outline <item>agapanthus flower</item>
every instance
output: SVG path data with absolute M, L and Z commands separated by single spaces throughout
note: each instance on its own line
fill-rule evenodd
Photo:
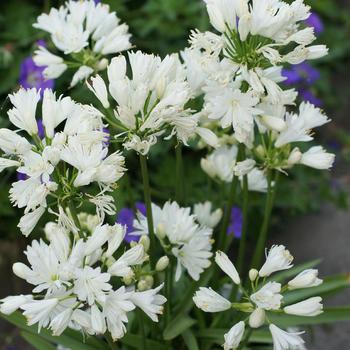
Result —
M 44 47 L 40 47 L 35 52 L 34 61 L 36 65 L 45 67 L 43 74 L 48 79 L 55 79 L 62 75 L 66 69 L 79 67 L 73 77 L 71 85 L 74 86 L 80 81 L 86 79 L 95 72 L 105 69 L 108 63 L 107 55 L 114 54 L 127 50 L 131 48 L 130 36 L 127 24 L 121 24 L 120 20 L 115 12 L 111 12 L 108 5 L 99 3 L 92 0 L 76 1 L 69 0 L 58 9 L 52 8 L 48 14 L 42 14 L 38 17 L 34 27 L 48 32 L 54 45 L 60 53 L 58 56 L 50 52 Z
M 41 89 L 41 96 L 45 89 L 52 89 L 54 86 L 54 79 L 46 79 L 43 74 L 45 67 L 39 66 L 34 62 L 33 57 L 30 56 L 24 59 L 21 64 L 20 69 L 19 83 L 22 87 L 27 89 L 30 88 L 34 88 Z
M 109 121 L 122 131 L 117 137 L 122 140 L 124 146 L 127 150 L 132 149 L 144 156 L 157 141 L 158 137 L 162 136 L 167 139 L 176 136 L 178 140 L 186 144 L 191 137 L 198 135 L 211 145 L 216 147 L 217 139 L 213 132 L 198 125 L 198 119 L 186 105 L 192 96 L 180 61 L 176 54 L 166 56 L 163 60 L 159 57 L 138 52 L 128 53 L 132 76 L 128 78 L 126 57 L 121 56 L 113 58 L 107 69 L 109 84 L 108 88 L 100 76 L 93 77 L 88 85 L 90 89 L 97 97 L 105 109 L 114 108 L 114 117 Z M 113 103 L 110 102 L 109 95 L 114 99 Z
M 316 12 L 312 11 L 310 15 L 304 22 L 307 26 L 314 28 L 314 32 L 317 34 L 321 34 L 324 30 L 324 26 L 323 22 L 321 18 Z
M 131 234 L 134 230 L 133 223 L 136 216 L 136 213 L 134 209 L 125 207 L 120 209 L 117 215 L 117 223 L 126 226 L 126 231 L 125 240 L 129 243 L 133 241 L 138 241 L 140 237 L 140 236 L 133 235 Z M 136 210 L 145 216 L 146 216 L 146 208 L 144 203 L 140 202 L 136 202 L 135 205 Z
M 290 281 L 285 287 L 280 283 L 273 280 L 273 275 L 268 282 L 259 278 L 269 276 L 275 272 L 292 268 L 291 262 L 293 258 L 284 246 L 273 246 L 266 258 L 266 261 L 259 272 L 253 268 L 249 273 L 251 284 L 249 289 L 242 286 L 240 277 L 234 265 L 225 253 L 217 251 L 215 261 L 222 271 L 229 277 L 233 284 L 237 285 L 244 295 L 244 300 L 238 303 L 232 302 L 210 288 L 201 287 L 194 295 L 193 300 L 197 307 L 206 312 L 221 312 L 233 309 L 237 312 L 244 312 L 244 319 L 249 314 L 248 321 L 241 321 L 233 326 L 224 336 L 225 342 L 223 347 L 228 350 L 237 349 L 241 343 L 245 329 L 250 326 L 251 330 L 264 326 L 267 322 L 273 339 L 273 347 L 277 350 L 298 349 L 304 342 L 300 336 L 304 332 L 294 333 L 289 333 L 279 328 L 270 322 L 265 312 L 288 315 L 288 314 L 301 316 L 312 317 L 319 315 L 323 312 L 322 298 L 318 297 L 312 297 L 291 305 L 284 305 L 284 293 L 288 288 L 289 284 L 302 288 L 307 288 L 313 285 L 319 284 L 323 281 L 317 279 L 317 270 L 306 270 Z
M 231 208 L 230 221 L 230 223 L 228 227 L 227 232 L 228 235 L 232 235 L 236 238 L 240 238 L 241 236 L 242 231 L 243 219 L 242 210 L 238 207 L 235 206 Z
M 18 173 L 22 174 L 20 179 L 11 186 L 10 193 L 10 199 L 12 203 L 20 208 L 25 208 L 24 215 L 20 221 L 19 226 L 22 232 L 27 235 L 33 230 L 47 206 L 47 198 L 51 196 L 56 199 L 57 203 L 68 198 L 73 191 L 71 185 L 78 190 L 73 196 L 77 200 L 82 195 L 95 204 L 97 212 L 102 219 L 106 215 L 115 214 L 115 208 L 112 204 L 107 194 L 125 172 L 124 159 L 120 152 L 109 154 L 105 141 L 106 136 L 100 112 L 90 106 L 78 104 L 68 97 L 57 97 L 49 88 L 44 91 L 40 113 L 38 107 L 40 96 L 39 91 L 35 89 L 26 90 L 22 88 L 17 92 L 9 96 L 14 106 L 8 113 L 10 120 L 17 129 L 15 132 L 9 129 L 0 129 L 1 140 L 0 148 L 4 153 L 0 168 L 2 170 L 7 167 L 16 167 Z M 78 188 L 89 184 L 95 181 L 101 189 L 97 196 L 91 198 L 91 194 L 79 194 Z M 65 162 L 66 171 L 62 173 L 59 163 Z M 65 211 L 61 207 L 59 217 Z M 28 139 L 22 135 L 30 134 Z M 57 197 L 58 192 L 63 197 Z
M 128 313 L 138 307 L 146 313 L 154 322 L 158 322 L 158 315 L 162 314 L 162 305 L 166 302 L 166 298 L 158 294 L 164 285 L 145 291 L 138 291 L 136 287 L 126 290 L 122 279 L 118 279 L 118 286 L 114 287 L 111 280 L 112 274 L 101 269 L 106 263 L 106 259 L 112 259 L 123 241 L 125 230 L 119 223 L 113 226 L 100 223 L 86 241 L 81 238 L 77 239 L 72 236 L 69 231 L 52 227 L 54 234 L 48 235 L 49 243 L 34 240 L 25 252 L 30 266 L 18 262 L 13 265 L 13 270 L 16 275 L 34 286 L 33 295 L 24 295 L 9 297 L 1 300 L 0 311 L 6 314 L 10 314 L 19 309 L 23 310 L 23 314 L 27 319 L 29 325 L 38 324 L 39 332 L 42 327 L 50 329 L 55 336 L 61 335 L 67 327 L 91 335 L 103 334 L 109 330 L 114 340 L 122 338 L 126 331 L 125 325 L 128 321 Z M 132 270 L 134 266 L 141 270 L 145 259 L 135 259 L 135 250 L 139 250 L 144 257 L 146 253 L 140 244 L 123 252 L 116 262 L 122 260 L 124 267 Z M 51 226 L 58 225 L 51 222 Z
M 162 208 L 152 203 L 152 208 L 153 220 L 156 233 L 162 244 L 166 248 L 166 252 L 173 255 L 177 260 L 177 266 L 175 276 L 176 281 L 180 279 L 182 272 L 182 268 L 186 269 L 189 274 L 194 280 L 198 280 L 202 272 L 210 266 L 210 262 L 212 243 L 211 237 L 213 232 L 212 228 L 197 224 L 195 215 L 191 214 L 191 208 L 182 208 L 175 202 L 166 202 Z M 147 218 L 139 212 L 133 224 L 134 228 L 133 235 L 148 235 L 148 229 Z

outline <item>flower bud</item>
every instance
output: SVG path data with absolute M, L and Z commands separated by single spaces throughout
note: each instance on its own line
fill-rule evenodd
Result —
M 168 267 L 169 263 L 169 258 L 166 256 L 164 256 L 160 258 L 156 264 L 156 268 L 155 266 L 156 271 L 161 272 L 163 271 Z
M 138 292 L 139 290 L 140 292 L 145 291 L 149 289 L 148 286 L 148 285 L 147 281 L 143 279 L 144 280 L 140 280 L 137 285 Z
M 258 275 L 258 270 L 254 269 L 251 269 L 249 272 L 249 277 L 250 281 L 253 281 L 251 282 L 255 281 Z
M 279 132 L 283 131 L 286 127 L 286 124 L 284 120 L 280 118 L 264 115 L 261 119 L 262 123 L 270 130 L 278 131 Z
M 109 62 L 108 61 L 106 58 L 101 59 L 99 62 L 98 62 L 96 67 L 98 71 L 101 71 L 107 68 Z
M 144 251 L 147 252 L 149 250 L 150 246 L 150 240 L 148 236 L 146 235 L 142 235 L 139 241 L 139 244 L 142 244 L 144 248 Z
M 156 86 L 156 90 L 157 96 L 160 100 L 163 96 L 165 91 L 166 85 L 165 79 L 166 78 L 162 77 L 157 81 Z
M 262 309 L 258 308 L 252 312 L 249 318 L 249 324 L 251 328 L 258 328 L 262 326 L 265 322 L 265 311 Z
M 295 165 L 295 164 L 299 163 L 302 157 L 302 153 L 300 151 L 298 147 L 297 147 L 293 149 L 289 156 L 288 161 L 287 161 L 289 166 Z
M 131 249 L 132 248 L 139 244 L 137 241 L 131 241 L 130 244 Z
M 149 289 L 151 289 L 152 288 L 154 283 L 154 279 L 153 276 L 149 275 L 148 275 L 144 277 L 145 282 L 146 281 L 148 288 Z
M 255 151 L 259 157 L 264 158 L 266 154 L 265 155 L 265 150 L 263 146 L 261 145 L 259 145 L 259 146 L 255 148 Z
M 162 240 L 166 237 L 165 226 L 163 223 L 162 223 L 158 224 L 158 225 L 156 229 L 156 234 L 160 240 Z
M 129 285 L 133 283 L 134 279 L 134 273 L 132 273 L 134 272 L 130 273 L 123 277 L 123 282 L 126 284 L 124 285 Z
M 28 274 L 28 272 L 32 272 L 31 271 L 25 264 L 18 262 L 16 263 L 14 263 L 12 269 L 14 274 L 20 278 L 25 279 L 27 278 Z

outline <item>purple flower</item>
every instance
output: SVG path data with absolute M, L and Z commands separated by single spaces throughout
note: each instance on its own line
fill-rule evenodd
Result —
M 318 14 L 314 12 L 312 12 L 310 16 L 305 20 L 305 24 L 310 27 L 313 27 L 316 34 L 319 34 L 323 32 L 324 30 L 324 25 L 322 20 Z
M 301 88 L 302 89 L 298 89 L 299 94 L 301 98 L 305 101 L 307 101 L 313 104 L 317 107 L 321 107 L 323 104 L 322 100 L 316 97 L 314 93 L 310 90 Z
M 28 57 L 23 60 L 20 69 L 20 73 L 19 82 L 22 87 L 27 88 L 33 88 L 41 89 L 41 95 L 43 95 L 44 90 L 48 88 L 51 89 L 54 87 L 54 80 L 46 80 L 43 74 L 45 67 L 40 67 L 35 64 L 32 57 Z
M 44 139 L 45 137 L 45 130 L 43 124 L 42 119 L 38 119 L 37 121 L 38 131 L 38 136 L 41 138 L 39 139 Z
M 293 65 L 290 69 L 283 69 L 282 73 L 282 77 L 283 76 L 287 78 L 284 82 L 285 84 L 290 85 L 294 85 L 296 84 L 303 83 L 307 85 L 311 85 L 312 84 L 320 78 L 320 74 L 319 70 L 318 70 L 309 64 L 305 62 L 302 63 L 297 65 Z
M 140 236 L 131 235 L 130 233 L 134 231 L 133 222 L 135 218 L 135 212 L 133 209 L 125 207 L 120 210 L 118 214 L 116 222 L 118 223 L 126 226 L 126 233 L 125 240 L 129 243 L 133 241 L 138 241 L 140 237 Z M 144 203 L 140 202 L 136 202 L 135 205 L 136 209 L 144 215 L 146 215 L 146 208 Z
M 29 178 L 28 177 L 27 175 L 23 173 L 17 172 L 17 180 L 19 181 L 23 181 Z
M 242 233 L 243 217 L 241 209 L 238 207 L 232 207 L 231 211 L 230 222 L 227 232 L 227 235 L 234 235 L 234 237 L 239 238 L 240 238 Z

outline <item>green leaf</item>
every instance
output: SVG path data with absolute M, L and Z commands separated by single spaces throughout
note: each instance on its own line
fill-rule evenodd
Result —
M 53 345 L 39 336 L 25 331 L 21 331 L 20 334 L 25 340 L 37 350 L 56 350 L 56 346 Z
M 318 286 L 314 287 L 297 290 L 286 292 L 283 299 L 286 305 L 292 304 L 306 299 L 310 297 L 317 296 L 328 296 L 336 293 L 350 286 L 349 275 L 342 275 L 334 276 L 326 278 L 322 284 Z
M 191 327 L 197 322 L 193 319 L 187 315 L 181 314 L 176 317 L 172 320 L 170 322 L 163 332 L 163 338 L 166 340 L 170 340 L 175 338 Z
M 187 330 L 182 333 L 182 336 L 186 345 L 188 349 L 195 350 L 199 350 L 198 342 L 197 342 L 196 338 L 191 330 Z
M 119 341 L 124 344 L 134 348 L 136 349 L 140 349 L 140 344 L 142 344 L 142 337 L 138 335 L 129 334 L 129 333 L 119 340 Z M 165 345 L 156 341 L 146 339 L 146 344 L 148 349 L 157 350 L 168 350 L 168 347 Z
M 268 279 L 268 281 L 282 282 L 297 275 L 301 272 L 307 269 L 310 269 L 318 265 L 321 261 L 321 259 L 317 259 L 301 264 L 299 264 L 295 266 L 290 269 L 274 274 L 273 276 Z
M 347 307 L 326 308 L 322 314 L 314 317 L 306 317 L 281 314 L 268 313 L 268 317 L 271 322 L 279 326 L 283 327 L 287 327 L 304 325 L 308 325 L 327 324 L 342 321 L 350 321 L 350 306 L 346 306 Z
M 203 329 L 196 332 L 196 336 L 199 338 L 209 339 L 217 343 L 218 344 L 222 344 L 224 339 L 224 334 L 228 332 L 230 330 L 228 329 L 223 329 L 219 328 L 217 329 L 209 328 L 207 329 Z M 272 339 L 271 335 L 269 331 L 255 330 L 252 334 L 250 338 L 250 342 L 257 343 L 270 344 L 272 343 Z
M 106 344 L 96 338 L 88 338 L 85 342 L 81 334 L 72 330 L 68 330 L 64 332 L 61 336 L 57 337 L 53 336 L 48 330 L 42 329 L 39 334 L 36 326 L 29 326 L 26 324 L 26 320 L 24 316 L 18 312 L 16 312 L 10 315 L 6 315 L 0 314 L 0 316 L 9 322 L 28 333 L 38 336 L 44 340 L 70 348 L 76 350 L 106 350 Z

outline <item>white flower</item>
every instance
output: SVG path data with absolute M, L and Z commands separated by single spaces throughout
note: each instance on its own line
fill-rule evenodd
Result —
M 94 269 L 90 266 L 86 266 L 82 269 L 76 269 L 75 274 L 76 280 L 74 284 L 74 291 L 77 295 L 79 300 L 83 301 L 87 301 L 89 305 L 92 305 L 95 301 L 100 302 L 105 302 L 106 298 L 106 293 L 112 289 L 112 286 L 108 283 L 110 279 L 110 273 L 102 273 L 100 266 Z
M 11 314 L 17 310 L 24 304 L 29 302 L 33 299 L 33 295 L 18 295 L 16 296 L 11 296 L 4 298 L 0 300 L 1 305 L 0 306 L 0 312 L 6 315 L 10 315 Z
M 112 226 L 106 224 L 101 226 L 97 226 L 91 236 L 87 239 L 85 254 L 88 255 L 92 254 L 95 250 L 100 248 L 108 241 L 108 248 L 106 252 L 106 256 L 112 256 L 119 247 L 123 240 L 125 235 L 126 228 L 119 224 L 116 224 Z
M 323 313 L 323 309 L 322 298 L 320 297 L 312 297 L 310 298 L 292 305 L 287 306 L 283 308 L 283 311 L 288 314 L 300 316 L 306 316 L 310 317 L 319 315 Z
M 248 184 L 248 188 L 250 191 L 265 192 L 266 192 L 268 188 L 268 184 L 267 179 L 264 173 L 265 172 L 259 169 L 255 168 L 254 167 L 247 175 Z M 240 179 L 242 186 L 243 184 L 243 177 L 241 177 Z
M 303 119 L 305 129 L 312 129 L 316 127 L 318 127 L 330 122 L 331 120 L 324 114 L 323 114 L 321 110 L 310 103 L 308 102 L 303 102 L 300 104 L 299 111 L 299 118 Z
M 11 167 L 18 167 L 20 166 L 20 162 L 17 161 L 4 158 L 1 158 L 0 156 L 0 173 L 5 169 Z
M 250 296 L 251 301 L 253 301 L 257 306 L 259 308 L 266 310 L 277 310 L 281 307 L 282 295 L 280 294 L 281 290 L 281 284 L 276 282 L 269 282 L 266 284 L 256 292 Z
M 51 298 L 53 299 L 34 300 L 22 305 L 20 309 L 24 310 L 23 314 L 27 319 L 29 326 L 39 323 L 39 331 L 42 326 L 46 327 L 50 321 L 51 316 L 53 311 L 59 303 L 59 299 L 55 298 Z
M 60 96 L 57 100 L 55 93 L 49 89 L 45 89 L 43 99 L 42 114 L 43 124 L 45 128 L 45 135 L 49 137 L 49 138 L 53 138 L 55 129 L 59 124 L 69 117 L 76 107 L 77 109 L 75 102 L 72 101 L 70 97 L 64 97 Z
M 111 335 L 114 341 L 123 337 L 126 332 L 126 328 L 124 324 L 128 322 L 127 313 L 135 309 L 135 305 L 129 300 L 133 292 L 126 292 L 125 287 L 121 287 L 117 290 L 109 293 L 103 306 L 103 313 L 106 319 L 108 329 L 111 333 Z
M 212 212 L 212 203 L 209 201 L 207 201 L 203 203 L 198 203 L 194 205 L 194 207 L 193 211 L 196 216 L 196 219 L 201 225 L 213 228 L 217 226 L 221 219 L 223 214 L 221 209 L 218 209 Z
M 239 177 L 242 176 L 249 174 L 254 168 L 256 163 L 255 160 L 251 159 L 246 159 L 246 160 L 236 163 L 236 164 L 233 168 L 234 175 Z
M 68 326 L 69 322 L 70 323 L 73 312 L 73 308 L 67 308 L 67 309 L 63 311 L 56 316 L 51 320 L 49 328 L 52 330 L 54 336 L 58 336 L 61 335 Z
M 256 308 L 251 314 L 249 318 L 249 326 L 252 328 L 258 328 L 265 324 L 266 314 L 264 309 Z
M 215 261 L 217 265 L 221 268 L 221 270 L 227 274 L 235 284 L 239 285 L 241 281 L 238 273 L 235 267 L 226 254 L 220 251 L 217 251 L 215 257 Z
M 206 312 L 219 312 L 231 309 L 231 302 L 226 299 L 216 292 L 210 288 L 199 287 L 201 288 L 196 292 L 193 298 L 193 300 L 197 307 Z
M 233 168 L 236 161 L 238 150 L 237 146 L 234 145 L 229 148 L 228 146 L 224 146 L 217 149 L 207 157 L 201 159 L 201 167 L 210 177 L 214 178 L 218 178 L 223 181 L 228 182 L 232 182 L 233 172 Z
M 37 135 L 38 131 L 38 128 L 35 116 L 37 104 L 40 99 L 40 94 L 35 88 L 26 90 L 22 88 L 15 93 L 9 95 L 9 99 L 14 106 L 15 107 L 8 111 L 9 118 L 12 123 L 21 130 L 27 131 L 30 135 Z
M 206 109 L 208 112 L 208 117 L 211 119 L 219 119 L 220 125 L 224 128 L 228 128 L 231 124 L 235 132 L 235 136 L 238 141 L 245 144 L 247 147 L 251 147 L 253 141 L 254 129 L 254 116 L 260 113 L 260 110 L 256 109 L 255 107 L 260 100 L 250 91 L 243 93 L 238 89 L 227 88 L 215 96 L 207 98 Z
M 73 87 L 77 85 L 80 81 L 85 80 L 94 72 L 93 68 L 83 65 L 77 70 L 73 76 L 70 86 L 71 87 Z
M 91 307 L 91 326 L 94 331 L 98 334 L 104 334 L 106 331 L 106 324 L 105 319 L 103 314 L 95 303 Z
M 224 350 L 233 350 L 237 349 L 243 337 L 245 329 L 245 323 L 242 321 L 240 321 L 229 330 L 229 332 L 224 335 L 225 343 L 223 344 Z
M 45 47 L 41 46 L 34 53 L 33 59 L 36 65 L 40 67 L 45 67 L 43 74 L 46 79 L 56 79 L 62 75 L 66 71 L 68 67 L 64 62 L 62 57 L 50 53 Z
M 272 335 L 274 347 L 274 350 L 281 350 L 298 349 L 302 348 L 304 342 L 300 335 L 304 333 L 304 332 L 293 333 L 289 333 L 284 331 L 273 324 L 272 323 L 269 327 L 270 331 Z
M 313 168 L 322 170 L 325 169 L 330 169 L 333 165 L 335 159 L 335 155 L 331 153 L 329 153 L 321 146 L 315 146 L 310 148 L 307 152 L 303 153 L 301 157 L 300 163 Z
M 101 103 L 105 109 L 108 109 L 110 105 L 108 101 L 108 95 L 107 88 L 103 79 L 99 75 L 95 75 L 97 76 L 91 78 L 91 84 L 87 83 L 88 88 L 92 91 Z
M 32 146 L 25 138 L 20 136 L 16 133 L 14 131 L 7 129 L 3 128 L 1 129 L 0 130 L 0 147 L 5 153 L 10 155 L 15 154 L 23 155 L 24 154 L 31 150 Z
M 39 206 L 39 207 L 31 212 L 26 213 L 24 216 L 22 216 L 18 225 L 23 235 L 28 236 L 33 230 L 44 213 L 45 211 L 45 207 Z
M 279 271 L 288 269 L 292 267 L 293 256 L 290 253 L 283 245 L 274 245 L 270 249 L 266 258 L 266 261 L 259 271 L 259 277 L 265 277 L 269 276 L 273 273 Z
M 317 286 L 323 283 L 323 281 L 322 280 L 318 278 L 318 270 L 314 269 L 307 269 L 298 274 L 295 278 L 288 282 L 288 288 L 291 290 L 303 288 L 307 288 Z
M 158 322 L 158 315 L 161 315 L 163 312 L 163 305 L 167 300 L 166 298 L 158 293 L 163 287 L 165 285 L 161 284 L 161 285 L 154 289 L 150 289 L 146 291 L 140 292 L 135 292 L 131 295 L 130 299 L 134 304 L 145 312 L 154 322 Z

